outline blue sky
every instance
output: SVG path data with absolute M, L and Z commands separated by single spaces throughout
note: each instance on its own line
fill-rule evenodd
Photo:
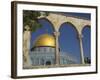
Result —
M 72 24 L 68 24 L 64 23 L 66 24 L 62 24 L 60 30 L 59 29 L 60 33 L 59 40 L 60 50 L 63 52 L 65 52 L 73 56 L 77 59 L 78 63 L 80 63 L 80 54 L 79 41 L 77 37 L 77 32 L 74 27 L 75 26 L 70 25 Z M 38 21 L 42 24 L 42 28 L 38 29 L 36 32 L 31 33 L 31 37 L 32 35 L 31 40 L 31 49 L 33 46 L 34 42 L 39 35 L 47 33 L 53 35 L 54 30 L 53 29 L 51 24 L 47 21 L 43 19 Z M 83 43 L 84 55 L 85 57 L 89 57 L 90 59 L 90 44 L 91 46 L 90 42 L 91 41 L 90 39 L 91 35 L 90 32 L 91 34 L 90 28 L 86 27 L 85 27 L 82 32 L 83 36 Z M 89 20 L 91 19 L 91 15 L 90 14 L 82 13 L 64 13 L 64 15 L 71 14 L 69 15 L 78 16 Z

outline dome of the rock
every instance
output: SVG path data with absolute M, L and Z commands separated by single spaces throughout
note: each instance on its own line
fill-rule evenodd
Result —
M 55 47 L 55 39 L 53 35 L 48 34 L 44 34 L 40 36 L 39 36 L 36 41 L 34 46 L 36 47 L 43 46 Z

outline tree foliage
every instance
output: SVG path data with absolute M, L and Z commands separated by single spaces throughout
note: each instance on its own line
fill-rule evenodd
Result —
M 43 26 L 39 23 L 38 18 L 40 15 L 41 17 L 41 12 L 37 11 L 24 10 L 23 13 L 23 21 L 24 29 L 25 31 L 25 27 L 27 24 L 30 28 L 30 32 L 31 30 L 33 32 L 42 27 Z M 45 12 L 45 16 L 49 15 L 48 14 L 48 12 Z

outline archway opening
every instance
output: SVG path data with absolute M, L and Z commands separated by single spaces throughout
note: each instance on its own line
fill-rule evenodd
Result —
M 91 62 L 91 30 L 90 26 L 85 26 L 82 31 L 83 38 L 82 39 L 83 47 L 84 55 L 84 59 L 86 64 L 90 64 Z
M 55 57 L 55 55 L 52 55 L 56 53 L 54 52 L 52 50 L 50 55 L 49 52 L 50 54 L 49 49 L 51 48 L 48 48 L 53 46 L 46 46 L 48 45 L 46 44 L 51 45 L 49 44 L 53 45 L 54 41 L 53 43 L 54 40 L 53 39 L 54 34 L 53 36 L 54 29 L 53 26 L 48 20 L 44 19 L 40 19 L 39 22 L 41 25 L 41 27 L 35 31 L 33 32 L 31 32 L 31 42 L 30 40 L 31 44 L 31 47 L 30 45 L 31 50 L 30 54 L 33 58 L 36 57 L 34 58 L 39 58 L 39 60 L 40 60 L 42 56 L 43 59 L 46 57 L 47 51 L 49 55 Z M 46 65 L 50 65 L 52 63 L 50 62 L 46 62 Z M 41 65 L 45 64 L 43 62 L 39 64 L 39 65 L 43 64 Z M 38 61 L 40 62 L 42 61 Z M 37 44 L 39 45 L 36 45 Z
M 75 27 L 75 26 L 70 23 L 66 23 L 62 24 L 59 31 L 60 31 L 59 41 L 60 55 L 64 55 L 63 54 L 67 56 L 67 58 L 72 60 L 71 63 L 72 61 L 74 65 L 74 63 L 79 64 L 80 62 L 80 54 L 79 41 L 77 38 L 78 32 Z M 62 62 L 61 58 L 60 57 L 60 62 Z M 68 61 L 70 61 L 69 59 Z M 70 62 L 69 63 L 70 65 Z
M 31 41 L 30 42 L 32 43 L 30 47 L 32 48 L 34 43 L 35 43 L 36 38 L 41 35 L 44 34 L 48 34 L 53 35 L 54 30 L 53 26 L 47 19 L 43 18 L 44 19 L 40 19 L 39 22 L 41 25 L 41 27 L 37 30 L 35 32 L 31 32 Z

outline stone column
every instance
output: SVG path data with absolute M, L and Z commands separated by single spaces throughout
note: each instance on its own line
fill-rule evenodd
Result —
M 84 64 L 85 64 L 84 59 L 84 54 L 82 41 L 83 35 L 79 34 L 78 36 L 80 47 L 81 60 L 81 63 Z
M 25 68 L 30 66 L 31 65 L 30 56 L 29 58 L 30 48 L 30 40 L 31 34 L 30 36 L 31 31 L 30 33 L 29 28 L 28 26 L 25 26 L 25 30 L 26 29 L 23 34 L 23 67 Z
M 60 56 L 59 49 L 59 45 L 58 41 L 59 35 L 60 33 L 56 31 L 55 33 L 54 31 L 55 38 L 56 42 L 55 40 L 56 45 L 56 49 L 55 58 L 56 65 L 59 65 L 60 63 Z

